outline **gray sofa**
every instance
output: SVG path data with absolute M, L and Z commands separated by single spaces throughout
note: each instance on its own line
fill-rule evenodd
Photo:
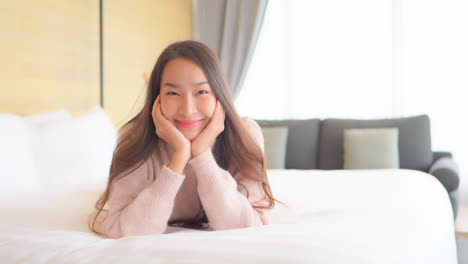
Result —
M 344 129 L 398 127 L 399 131 L 398 143 L 399 151 L 400 168 L 417 170 L 425 172 L 437 178 L 448 192 L 452 205 L 454 215 L 456 219 L 458 204 L 458 197 L 459 175 L 458 167 L 450 152 L 440 151 L 432 151 L 431 142 L 430 120 L 427 114 L 409 117 L 386 119 L 378 119 L 368 120 L 331 118 L 327 119 L 287 120 L 256 120 L 261 127 L 288 127 L 285 169 L 315 169 L 332 170 L 343 169 L 343 135 Z

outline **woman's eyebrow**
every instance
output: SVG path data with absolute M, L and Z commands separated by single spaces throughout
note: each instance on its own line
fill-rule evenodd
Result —
M 176 84 L 168 82 L 167 82 L 162 86 L 167 86 L 175 88 L 180 88 L 180 86 Z M 196 83 L 192 84 L 192 86 L 199 86 L 204 84 L 208 84 L 208 81 L 203 81 Z
M 205 84 L 208 84 L 208 81 L 204 81 L 200 82 L 193 84 L 193 86 L 197 86 Z
M 173 83 L 166 82 L 163 86 L 167 86 L 175 88 L 181 88 L 179 86 Z

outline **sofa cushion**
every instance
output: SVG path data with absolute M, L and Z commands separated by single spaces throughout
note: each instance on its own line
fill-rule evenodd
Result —
M 382 119 L 367 120 L 351 119 L 336 119 L 338 118 L 323 119 L 321 127 L 321 135 L 319 154 L 319 169 L 343 169 L 344 156 L 343 153 L 343 135 L 344 129 L 361 128 L 374 128 L 397 127 L 399 130 L 399 138 L 400 168 L 407 169 L 413 169 L 427 172 L 431 164 L 433 157 L 431 146 L 430 125 L 430 121 L 427 114 L 409 117 Z
M 344 169 L 399 169 L 398 136 L 398 128 L 367 128 L 365 129 L 344 129 L 344 142 L 343 146 L 344 152 Z
M 262 127 L 288 127 L 288 132 L 286 160 L 286 169 L 317 169 L 318 161 L 318 157 L 320 125 L 320 119 L 308 119 L 304 120 L 255 120 Z
M 286 155 L 287 140 L 288 132 L 288 127 L 263 127 L 262 129 L 264 140 L 264 144 L 265 154 L 267 158 L 268 169 L 285 169 Z

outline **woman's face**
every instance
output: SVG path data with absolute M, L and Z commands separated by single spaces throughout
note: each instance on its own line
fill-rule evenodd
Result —
M 163 115 L 167 119 L 182 132 L 183 135 L 190 140 L 194 140 L 206 126 L 210 120 L 214 112 L 217 99 L 202 69 L 195 63 L 189 59 L 181 58 L 177 58 L 168 62 L 165 67 L 162 74 L 160 95 L 161 99 L 161 111 Z

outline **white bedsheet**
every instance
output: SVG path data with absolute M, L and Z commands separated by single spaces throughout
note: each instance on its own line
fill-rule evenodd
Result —
M 437 263 L 452 264 L 457 263 L 455 236 L 452 212 L 447 192 L 437 180 L 425 173 L 411 170 L 340 170 L 332 171 L 310 170 L 269 170 L 270 185 L 276 198 L 288 204 L 289 209 L 280 205 L 271 212 L 276 225 L 221 231 L 202 231 L 170 227 L 161 235 L 135 236 L 114 240 L 97 237 L 88 231 L 86 220 L 101 190 L 70 192 L 42 192 L 26 195 L 8 195 L 0 198 L 0 263 L 174 263 L 368 263 Z

